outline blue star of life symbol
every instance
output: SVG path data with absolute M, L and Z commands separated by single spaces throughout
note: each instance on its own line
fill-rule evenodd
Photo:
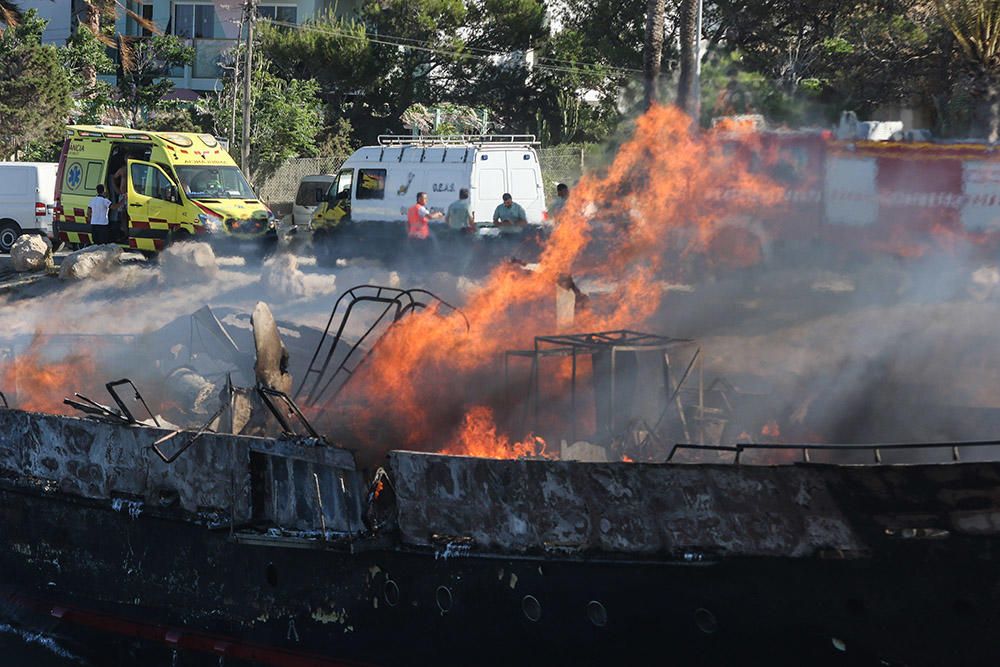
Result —
M 82 179 L 82 169 L 79 163 L 74 163 L 70 168 L 67 177 L 67 183 L 72 190 L 78 188 Z

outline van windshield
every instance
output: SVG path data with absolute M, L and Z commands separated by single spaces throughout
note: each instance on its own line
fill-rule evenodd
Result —
M 257 198 L 253 191 L 238 168 L 234 166 L 200 166 L 175 166 L 177 176 L 188 197 L 192 199 L 238 199 Z

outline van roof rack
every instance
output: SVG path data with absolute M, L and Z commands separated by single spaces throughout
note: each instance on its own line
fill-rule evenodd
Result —
M 450 135 L 417 136 L 407 135 L 378 135 L 378 143 L 382 146 L 480 146 L 489 145 L 512 146 L 528 146 L 539 145 L 535 135 L 527 134 L 494 134 L 460 135 Z

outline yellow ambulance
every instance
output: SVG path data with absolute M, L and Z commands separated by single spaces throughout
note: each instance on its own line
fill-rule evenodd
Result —
M 141 131 L 112 126 L 70 126 L 59 160 L 53 224 L 54 238 L 68 244 L 85 245 L 94 242 L 94 230 L 86 221 L 87 205 L 96 194 L 97 184 L 104 184 L 106 197 L 121 205 L 111 212 L 109 235 L 113 242 L 141 251 L 159 251 L 171 242 L 196 237 L 202 240 L 243 242 L 250 245 L 275 243 L 277 239 L 274 216 L 259 199 L 227 151 L 210 134 Z

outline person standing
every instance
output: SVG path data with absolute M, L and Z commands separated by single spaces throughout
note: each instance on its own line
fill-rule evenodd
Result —
M 110 242 L 109 231 L 109 218 L 108 213 L 113 207 L 112 203 L 105 195 L 105 188 L 103 184 L 96 185 L 96 196 L 92 198 L 88 204 L 86 215 L 87 222 L 91 227 L 91 237 L 93 242 L 97 244 L 105 244 Z
M 559 183 L 556 188 L 556 197 L 549 210 L 549 217 L 553 219 L 558 216 L 565 206 L 569 196 L 569 187 L 564 183 Z
M 110 206 L 111 213 L 110 217 L 115 226 L 115 236 L 119 238 L 128 238 L 128 222 L 125 209 L 127 203 L 128 181 L 128 161 L 141 159 L 139 155 L 132 153 L 126 153 L 122 164 L 112 175 L 111 179 L 115 203 Z
M 446 222 L 449 229 L 454 232 L 463 232 L 474 231 L 476 228 L 473 215 L 470 209 L 469 190 L 462 187 L 459 191 L 459 199 L 450 204 L 447 210 L 446 218 Z
M 431 212 L 426 208 L 427 198 L 426 192 L 417 192 L 416 203 L 407 210 L 407 236 L 411 256 L 426 260 L 429 256 L 431 243 L 429 221 L 433 219 L 440 219 L 444 215 L 440 212 Z
M 441 240 L 440 250 L 450 261 L 453 269 L 459 273 L 464 273 L 474 254 L 474 245 L 471 241 L 476 230 L 473 213 L 470 208 L 470 193 L 468 188 L 460 188 L 459 193 L 459 198 L 449 205 L 445 218 L 447 232 Z
M 527 224 L 526 213 L 522 206 L 513 201 L 512 195 L 505 192 L 502 196 L 502 203 L 496 207 L 493 216 L 493 223 L 501 228 L 501 233 L 520 233 Z

